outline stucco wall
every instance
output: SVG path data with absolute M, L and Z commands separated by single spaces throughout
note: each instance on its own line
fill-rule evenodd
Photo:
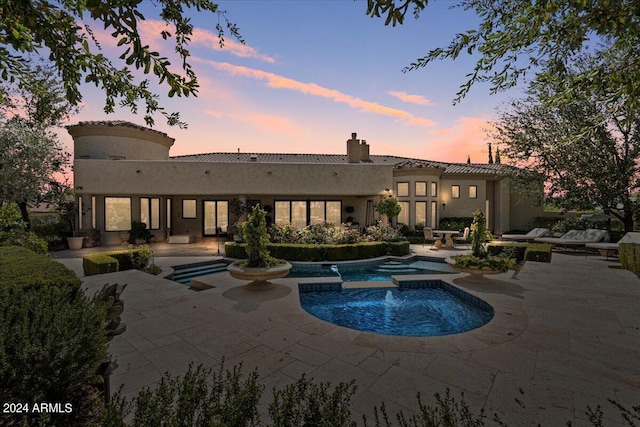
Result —
M 68 127 L 68 131 L 74 138 L 74 158 L 109 159 L 117 158 L 131 160 L 164 160 L 168 159 L 170 148 L 175 140 L 162 133 L 153 130 L 127 126 L 92 125 L 82 124 Z
M 78 194 L 143 195 L 210 195 L 233 196 L 240 194 L 254 194 L 307 195 L 364 196 L 384 194 L 384 189 L 392 186 L 392 167 L 385 165 L 356 164 L 352 165 L 302 164 L 219 163 L 154 161 L 92 160 L 76 159 L 74 165 L 75 183 Z

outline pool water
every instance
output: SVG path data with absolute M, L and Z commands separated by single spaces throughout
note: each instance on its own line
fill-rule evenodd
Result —
M 293 263 L 293 267 L 287 278 L 341 277 L 344 282 L 359 281 L 391 281 L 391 275 L 426 274 L 439 274 L 454 273 L 443 260 L 439 262 L 417 257 L 405 260 L 390 259 L 383 261 L 375 261 L 352 263 L 327 263 L 311 265 Z M 230 261 L 219 260 L 179 266 L 175 266 L 171 279 L 182 284 L 189 286 L 191 278 L 212 274 L 224 272 Z M 338 272 L 331 267 L 336 267 Z
M 344 282 L 361 281 L 392 281 L 391 275 L 432 274 L 455 273 L 445 262 L 436 262 L 414 258 L 409 260 L 387 260 L 383 262 L 374 262 L 350 264 L 346 263 L 336 265 L 334 264 L 325 264 L 321 267 L 309 268 L 305 266 L 295 264 L 287 277 L 299 278 L 318 277 L 336 277 L 340 276 Z M 334 266 L 338 268 L 338 272 L 331 268 Z
M 386 288 L 365 288 L 343 289 L 339 291 L 300 291 L 300 302 L 303 309 L 314 316 L 331 323 L 353 329 L 387 335 L 416 336 L 440 336 L 465 332 L 480 327 L 492 319 L 494 311 L 488 304 L 468 294 L 463 298 L 447 290 L 446 283 L 444 288 L 437 286 L 418 289 Z

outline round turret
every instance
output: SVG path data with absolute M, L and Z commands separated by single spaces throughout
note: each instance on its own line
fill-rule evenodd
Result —
M 74 155 L 76 159 L 103 159 L 126 160 L 167 160 L 169 156 L 169 151 L 175 140 L 164 133 L 125 121 L 87 121 L 66 127 L 74 140 Z

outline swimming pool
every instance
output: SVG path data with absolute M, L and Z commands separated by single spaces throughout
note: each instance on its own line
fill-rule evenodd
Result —
M 391 275 L 428 274 L 449 274 L 454 273 L 442 259 L 415 256 L 408 259 L 399 259 L 391 258 L 380 260 L 366 260 L 357 262 L 335 263 L 292 263 L 293 267 L 287 278 L 341 277 L 344 282 L 361 281 L 392 281 Z M 227 271 L 226 266 L 232 261 L 222 260 L 174 267 L 174 273 L 170 279 L 189 286 L 191 278 Z
M 356 288 L 336 290 L 306 290 L 304 285 L 300 284 L 300 302 L 303 309 L 315 317 L 337 325 L 357 330 L 387 335 L 412 336 L 439 336 L 460 333 L 475 329 L 487 323 L 493 318 L 494 310 L 490 305 L 478 298 L 439 280 L 430 281 L 420 288 Z

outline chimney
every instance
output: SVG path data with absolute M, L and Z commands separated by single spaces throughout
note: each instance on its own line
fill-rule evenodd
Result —
M 360 140 L 357 139 L 357 133 L 351 133 L 351 139 L 347 141 L 347 159 L 349 163 L 359 163 L 361 158 L 360 145 Z
M 360 146 L 360 161 L 365 162 L 370 162 L 369 150 L 369 146 L 366 142 L 366 140 L 362 140 Z

